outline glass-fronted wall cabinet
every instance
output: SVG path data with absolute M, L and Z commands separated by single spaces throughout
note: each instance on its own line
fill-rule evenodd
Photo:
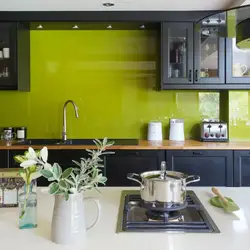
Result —
M 30 33 L 29 28 L 19 23 L 12 22 L 14 23 L 0 23 L 0 90 L 10 90 L 29 91 L 30 87 L 30 82 L 29 78 L 30 72 Z
M 172 84 L 192 84 L 193 80 L 193 23 L 176 23 L 168 22 L 162 24 L 161 35 L 162 35 L 161 46 L 162 70 L 162 79 L 163 83 Z
M 220 28 L 219 24 L 214 23 L 210 21 L 208 26 L 207 23 L 196 28 L 194 34 L 195 38 L 194 39 L 194 58 L 195 56 L 194 63 L 195 63 L 194 70 L 194 82 L 204 84 L 225 84 L 225 38 L 221 38 L 217 33 L 220 32 Z
M 225 38 L 222 38 L 217 35 L 220 28 L 217 24 L 195 26 L 192 22 L 182 23 L 169 23 L 167 22 L 162 24 L 161 41 L 162 75 L 162 89 L 175 88 L 180 88 L 184 86 L 183 88 L 197 88 L 193 85 L 201 84 L 199 85 L 212 84 L 225 84 Z
M 250 84 L 250 47 L 249 45 L 249 49 L 241 49 L 237 48 L 236 42 L 236 38 L 227 38 L 226 45 L 226 82 L 229 84 Z

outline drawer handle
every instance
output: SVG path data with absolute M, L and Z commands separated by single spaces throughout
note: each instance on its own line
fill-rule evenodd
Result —
M 140 155 L 139 152 L 136 152 L 136 156 L 139 156 Z
M 205 153 L 203 152 L 193 152 L 193 155 L 197 155 L 202 156 L 200 155 L 205 155 Z

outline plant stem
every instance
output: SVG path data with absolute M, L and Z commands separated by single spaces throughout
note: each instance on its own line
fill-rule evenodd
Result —
M 30 180 L 30 175 L 28 170 L 26 168 L 25 173 L 27 177 L 27 183 L 25 183 L 26 187 L 25 186 L 26 194 L 25 198 L 24 203 L 21 214 L 19 217 L 19 219 L 22 219 L 25 213 L 26 207 L 27 207 L 27 203 L 29 195 L 30 187 L 30 182 L 29 178 Z

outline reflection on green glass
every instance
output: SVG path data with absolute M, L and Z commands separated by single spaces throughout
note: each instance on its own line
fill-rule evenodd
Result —
M 156 91 L 160 83 L 160 65 L 157 60 L 159 51 L 156 31 L 136 30 L 86 30 L 84 31 L 31 31 L 31 93 L 0 91 L 0 126 L 28 126 L 28 138 L 60 138 L 62 129 L 62 110 L 64 102 L 69 99 L 74 100 L 79 108 L 79 119 L 75 119 L 73 109 L 69 109 L 67 113 L 68 119 L 67 133 L 69 138 L 102 138 L 106 136 L 110 138 L 146 138 L 148 121 L 157 120 L 162 122 L 164 138 L 168 138 L 169 124 L 169 118 L 183 118 L 185 122 L 185 132 L 186 138 L 199 138 L 199 129 L 196 127 L 204 117 L 218 117 L 219 94 L 196 91 Z

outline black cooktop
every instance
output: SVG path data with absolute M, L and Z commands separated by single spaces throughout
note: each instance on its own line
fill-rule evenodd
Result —
M 183 209 L 178 210 L 167 213 L 167 219 L 166 217 L 166 213 L 157 213 L 153 211 L 146 209 L 138 191 L 123 191 L 121 200 L 119 218 L 117 226 L 117 232 L 158 232 L 165 231 L 169 232 L 182 233 L 219 233 L 220 231 L 196 195 L 193 191 L 187 191 L 186 202 L 187 200 L 187 206 Z

